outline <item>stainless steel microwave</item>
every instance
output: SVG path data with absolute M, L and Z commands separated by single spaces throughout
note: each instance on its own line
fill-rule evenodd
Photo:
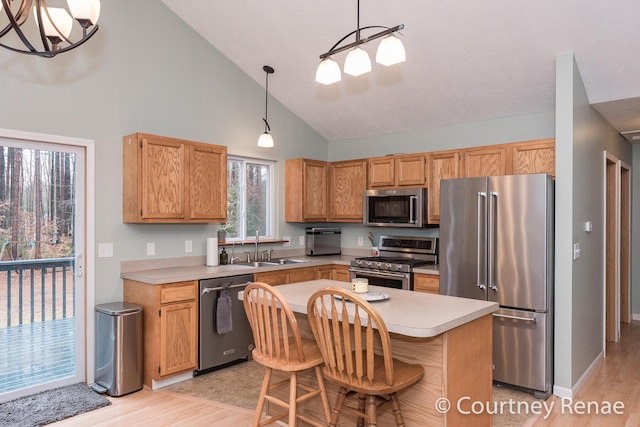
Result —
M 419 228 L 428 226 L 427 221 L 427 188 L 403 188 L 397 189 L 365 190 L 364 194 L 363 217 L 363 224 L 367 226 L 402 227 Z

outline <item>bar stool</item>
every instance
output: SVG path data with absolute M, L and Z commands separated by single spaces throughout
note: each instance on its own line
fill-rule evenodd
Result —
M 261 389 L 253 424 L 254 427 L 267 425 L 288 416 L 289 427 L 297 426 L 297 418 L 318 427 L 325 426 L 330 417 L 330 408 L 320 365 L 324 362 L 322 356 L 315 342 L 310 339 L 301 338 L 296 319 L 290 307 L 275 288 L 265 283 L 255 282 L 245 287 L 243 299 L 244 308 L 251 326 L 256 347 L 252 352 L 252 359 L 267 368 Z M 321 423 L 298 412 L 298 403 L 318 395 L 321 397 L 325 421 Z M 318 387 L 316 388 L 298 382 L 297 374 L 312 367 L 315 371 Z M 261 420 L 265 400 L 285 408 L 285 411 Z M 289 384 L 289 398 L 288 402 L 270 394 L 273 389 Z M 274 384 L 270 384 L 273 369 L 289 373 L 289 378 Z M 305 393 L 298 396 L 297 388 L 303 389 Z
M 397 426 L 405 426 L 397 392 L 418 382 L 425 375 L 422 366 L 410 364 L 392 358 L 390 338 L 386 325 L 376 310 L 360 296 L 348 290 L 331 287 L 317 291 L 311 297 L 307 306 L 307 312 L 311 328 L 324 359 L 324 367 L 323 372 L 326 379 L 337 384 L 340 388 L 332 414 L 329 426 L 335 427 L 343 410 L 358 417 L 358 426 L 362 426 L 366 420 L 367 426 L 377 426 L 377 405 L 390 401 Z M 358 407 L 346 405 L 346 399 L 353 395 L 358 395 Z M 381 355 L 374 354 L 374 348 L 376 344 L 380 345 Z M 350 313 L 353 317 L 353 324 L 348 321 Z

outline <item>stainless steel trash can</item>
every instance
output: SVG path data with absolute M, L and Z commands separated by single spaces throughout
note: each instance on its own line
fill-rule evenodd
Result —
M 143 327 L 142 306 L 125 302 L 115 302 L 95 306 L 96 348 L 95 383 L 105 388 L 108 395 L 118 397 L 143 389 Z

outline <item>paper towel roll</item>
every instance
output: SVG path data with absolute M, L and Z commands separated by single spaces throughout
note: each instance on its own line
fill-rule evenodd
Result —
M 206 266 L 217 266 L 219 261 L 218 254 L 218 240 L 216 237 L 207 238 L 207 240 Z

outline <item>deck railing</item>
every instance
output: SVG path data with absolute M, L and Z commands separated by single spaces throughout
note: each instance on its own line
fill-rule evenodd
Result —
M 0 262 L 0 327 L 6 327 L 18 324 L 32 323 L 61 318 L 73 317 L 75 304 L 74 257 L 67 258 L 9 261 Z

